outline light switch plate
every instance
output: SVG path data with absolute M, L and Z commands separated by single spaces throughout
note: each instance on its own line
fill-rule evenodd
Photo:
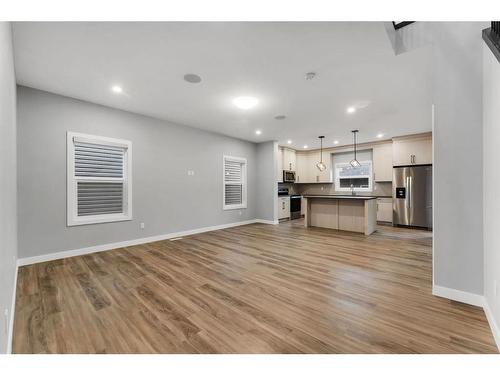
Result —
M 140 223 L 140 228 L 143 229 L 145 228 L 145 223 L 143 222 Z

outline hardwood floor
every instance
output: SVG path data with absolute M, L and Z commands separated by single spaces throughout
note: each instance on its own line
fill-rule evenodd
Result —
M 496 353 L 497 349 L 482 309 L 436 297 L 431 295 L 431 233 L 381 226 L 372 236 L 317 228 L 304 228 L 302 219 L 276 225 L 255 224 L 190 236 L 174 241 L 164 241 L 21 267 L 19 271 L 13 348 L 15 353 Z

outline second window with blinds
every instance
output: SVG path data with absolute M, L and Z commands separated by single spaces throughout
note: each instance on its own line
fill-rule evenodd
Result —
M 132 145 L 130 141 L 78 133 L 67 132 L 67 226 L 132 220 L 132 199 L 131 170 Z
M 223 158 L 223 209 L 225 210 L 247 208 L 247 161 L 243 158 L 224 155 Z

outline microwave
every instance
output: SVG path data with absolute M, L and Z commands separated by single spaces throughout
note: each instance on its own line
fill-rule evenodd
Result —
M 283 182 L 295 182 L 295 171 L 283 170 Z

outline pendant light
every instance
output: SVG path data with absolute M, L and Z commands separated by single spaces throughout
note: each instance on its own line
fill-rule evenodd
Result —
M 355 168 L 361 166 L 360 162 L 357 159 L 357 136 L 358 130 L 352 130 L 353 136 L 354 157 L 354 158 L 355 159 L 351 160 L 350 165 Z
M 322 145 L 323 139 L 326 137 L 322 136 L 317 137 L 320 139 L 320 162 L 317 163 L 316 166 L 318 169 L 318 170 L 322 172 L 323 171 L 326 169 L 326 165 L 323 163 L 322 158 Z

